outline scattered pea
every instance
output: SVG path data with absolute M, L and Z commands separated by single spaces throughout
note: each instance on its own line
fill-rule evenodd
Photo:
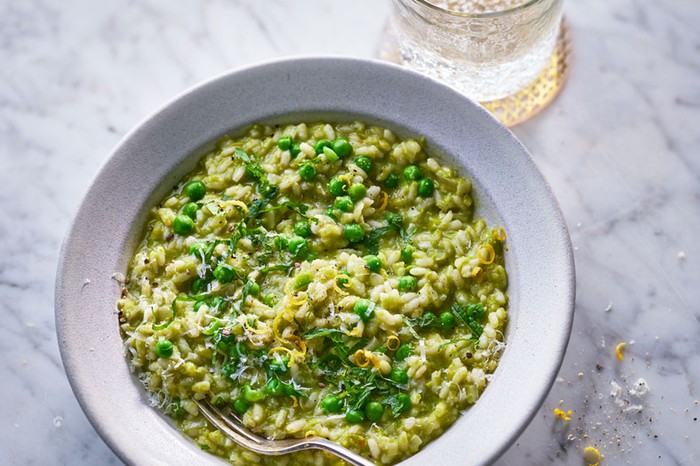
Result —
M 331 145 L 331 141 L 330 141 L 326 139 L 322 139 L 318 141 L 314 147 L 315 151 L 315 152 L 318 156 L 324 152 L 324 148 L 329 147 L 330 149 Z
M 272 378 L 265 384 L 265 393 L 272 396 L 278 396 L 283 394 L 284 388 L 278 379 Z
M 250 284 L 248 287 L 248 291 L 251 296 L 257 296 L 260 292 L 261 289 L 259 284 L 255 282 L 250 282 Z
M 244 398 L 239 398 L 234 401 L 233 406 L 234 410 L 239 414 L 241 415 L 245 413 L 248 409 L 250 405 L 249 404 Z
M 369 402 L 365 407 L 365 414 L 368 420 L 374 422 L 379 421 L 382 417 L 384 410 L 384 408 L 382 404 L 378 402 Z
M 193 219 L 186 215 L 181 214 L 176 216 L 173 222 L 173 230 L 176 234 L 183 235 L 188 235 L 194 230 L 195 226 Z
M 405 167 L 403 171 L 404 178 L 409 181 L 417 181 L 421 179 L 422 175 L 419 167 L 415 165 L 410 165 Z
M 346 414 L 346 420 L 350 423 L 356 424 L 359 423 L 363 422 L 365 420 L 365 416 L 363 412 L 359 410 L 349 410 Z
M 231 282 L 236 274 L 234 269 L 231 265 L 223 263 L 218 264 L 213 273 L 215 278 L 221 283 L 227 283 Z
M 190 182 L 184 187 L 183 192 L 191 201 L 195 202 L 202 199 L 206 193 L 206 185 L 202 181 L 197 180 Z
M 301 152 L 301 143 L 299 142 L 293 142 L 289 150 L 292 157 L 292 158 L 296 158 Z
M 404 360 L 412 354 L 412 349 L 409 343 L 404 343 L 400 345 L 395 354 L 395 359 L 399 361 L 403 361 Z
M 316 170 L 314 166 L 310 163 L 303 163 L 298 170 L 299 177 L 303 181 L 311 181 L 316 175 Z
M 354 161 L 356 165 L 360 168 L 367 174 L 369 174 L 371 170 L 373 165 L 373 161 L 369 157 L 363 156 L 357 156 Z
M 307 240 L 300 236 L 294 236 L 289 240 L 288 245 L 288 251 L 293 254 L 297 257 L 302 258 L 306 257 L 308 254 L 308 245 Z
M 413 248 L 407 246 L 403 248 L 402 249 L 400 253 L 400 260 L 402 261 L 406 264 L 410 264 L 412 262 L 413 258 Z
M 350 212 L 354 209 L 354 204 L 352 200 L 349 196 L 341 196 L 336 198 L 334 204 L 334 208 L 339 210 L 343 212 Z
M 302 273 L 296 277 L 294 284 L 294 289 L 296 290 L 300 290 L 305 288 L 313 281 L 313 277 L 311 274 L 307 273 Z
M 278 139 L 278 147 L 282 150 L 289 150 L 293 143 L 293 139 L 292 136 L 286 135 L 287 136 L 283 136 Z
M 166 339 L 160 339 L 156 344 L 154 350 L 157 357 L 162 358 L 168 358 L 172 356 L 174 349 L 173 344 L 170 340 Z
M 364 238 L 365 233 L 363 228 L 357 224 L 350 224 L 345 226 L 344 231 L 344 235 L 346 239 L 352 243 L 356 243 L 362 241 Z
M 328 188 L 331 194 L 337 197 L 342 196 L 346 194 L 349 188 L 349 184 L 347 180 L 343 178 L 342 179 L 336 176 L 329 181 Z
M 263 299 L 263 303 L 268 306 L 272 307 L 276 304 L 278 300 L 278 296 L 274 293 L 269 293 L 264 295 Z
M 395 174 L 391 174 L 386 178 L 385 182 L 385 186 L 388 188 L 393 188 L 397 187 L 400 181 L 400 177 Z
M 357 183 L 350 186 L 348 193 L 350 197 L 353 201 L 357 201 L 363 199 L 366 195 L 367 190 L 364 184 Z
M 198 208 L 197 204 L 193 202 L 188 202 L 190 203 L 185 204 L 182 209 L 182 214 L 183 214 L 189 217 L 193 220 L 196 220 L 196 216 Z
M 380 258 L 374 255 L 369 255 L 364 257 L 365 262 L 367 267 L 371 272 L 378 273 L 383 266 L 382 262 Z
M 374 308 L 370 300 L 364 299 L 359 299 L 354 305 L 353 309 L 354 313 L 360 317 L 363 322 L 367 322 L 373 318 L 375 313 Z
M 352 154 L 353 149 L 352 146 L 348 140 L 342 137 L 340 138 L 336 138 L 332 143 L 331 147 L 336 154 L 341 158 L 344 158 Z
M 337 396 L 333 395 L 328 395 L 321 401 L 320 406 L 326 413 L 333 414 L 340 412 L 342 408 L 342 401 Z
M 403 276 L 399 278 L 398 289 L 403 292 L 408 291 L 415 291 L 417 288 L 417 279 L 412 276 Z
M 434 183 L 432 179 L 424 178 L 419 181 L 417 191 L 419 196 L 426 198 L 432 196 L 434 189 Z
M 294 229 L 295 234 L 301 237 L 306 238 L 312 234 L 310 222 L 307 220 L 300 220 L 295 224 Z
M 440 314 L 441 328 L 445 331 L 451 331 L 455 324 L 455 316 L 451 312 L 447 311 Z
M 393 368 L 390 373 L 389 378 L 398 384 L 404 384 L 408 383 L 408 375 L 406 370 L 399 368 Z

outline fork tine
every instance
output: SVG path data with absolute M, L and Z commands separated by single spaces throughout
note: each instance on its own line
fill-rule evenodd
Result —
M 226 423 L 222 422 L 222 418 L 216 414 L 211 410 L 212 406 L 207 402 L 195 401 L 198 405 L 201 413 L 210 423 L 230 438 L 240 445 L 254 452 L 264 454 L 269 454 L 268 450 L 249 438 L 249 436 L 240 435 L 237 431 L 230 428 Z
M 217 415 L 220 421 L 224 422 L 228 427 L 236 432 L 240 435 L 245 437 L 251 441 L 264 446 L 266 443 L 264 439 L 252 433 L 240 424 L 240 419 L 232 413 L 230 416 L 225 415 L 213 405 L 206 400 L 198 401 L 198 404 L 205 404 L 209 411 L 210 411 Z

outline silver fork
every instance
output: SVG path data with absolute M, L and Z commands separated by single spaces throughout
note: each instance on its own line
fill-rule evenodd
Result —
M 241 446 L 257 453 L 265 455 L 281 455 L 309 449 L 320 449 L 334 454 L 349 463 L 356 466 L 376 466 L 375 464 L 339 445 L 324 438 L 315 436 L 301 439 L 290 439 L 270 440 L 251 433 L 242 423 L 240 419 L 233 414 L 229 416 L 224 414 L 206 400 L 195 401 L 204 417 L 229 438 Z

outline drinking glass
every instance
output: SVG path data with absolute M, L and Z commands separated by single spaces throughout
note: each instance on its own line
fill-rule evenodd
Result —
M 556 67 L 562 57 L 556 57 L 558 41 L 562 34 L 562 0 L 390 0 L 391 6 L 390 26 L 396 52 L 394 59 L 407 67 L 444 81 L 475 101 L 489 103 L 510 99 L 533 84 L 549 65 Z M 551 74 L 544 79 L 561 79 L 559 75 Z M 559 86 L 546 92 L 556 94 Z M 532 93 L 524 97 L 533 99 Z

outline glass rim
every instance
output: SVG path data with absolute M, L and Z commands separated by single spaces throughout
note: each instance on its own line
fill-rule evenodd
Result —
M 546 0 L 528 0 L 517 6 L 503 10 L 480 13 L 468 13 L 451 10 L 441 7 L 432 3 L 428 0 L 409 0 L 445 14 L 461 18 L 490 18 L 503 16 L 523 10 L 535 4 L 542 2 Z

